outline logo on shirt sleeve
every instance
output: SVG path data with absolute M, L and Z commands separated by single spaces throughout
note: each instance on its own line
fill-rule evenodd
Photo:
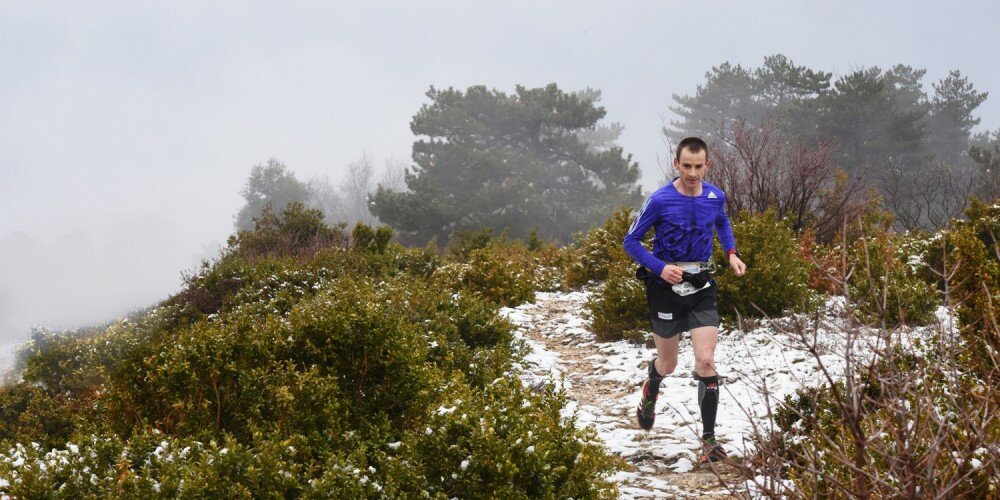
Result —
M 707 198 L 712 199 L 716 199 L 717 197 L 717 196 L 714 192 L 710 191 L 707 197 Z

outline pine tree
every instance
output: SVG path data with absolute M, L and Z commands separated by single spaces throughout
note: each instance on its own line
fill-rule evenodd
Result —
M 970 156 L 977 168 L 976 181 L 974 191 L 975 195 L 985 202 L 993 202 L 1000 197 L 1000 128 L 998 130 L 977 135 L 974 139 L 975 144 L 970 149 Z
M 246 184 L 240 194 L 245 198 L 245 204 L 239 211 L 235 218 L 235 225 L 237 230 L 249 231 L 254 229 L 254 219 L 260 218 L 268 208 L 276 214 L 281 212 L 289 203 L 296 202 L 306 203 L 310 197 L 309 190 L 305 184 L 297 180 L 294 174 L 283 163 L 273 158 L 268 160 L 267 165 L 259 164 L 253 166 Z
M 585 128 L 577 130 L 576 135 L 580 140 L 586 143 L 591 151 L 606 151 L 613 147 L 619 146 L 617 143 L 625 127 L 618 122 L 605 123 L 599 123 L 589 128 Z M 596 105 L 601 99 L 601 91 L 597 89 L 588 88 L 584 90 L 575 92 L 573 94 Z
M 698 136 L 707 140 L 714 137 L 730 123 L 735 120 L 741 118 L 749 122 L 755 122 L 760 119 L 763 111 L 755 102 L 753 92 L 754 88 L 752 72 L 741 66 L 725 62 L 718 66 L 714 66 L 705 74 L 706 80 L 705 85 L 699 85 L 694 96 L 682 96 L 675 94 L 671 96 L 678 105 L 669 107 L 671 111 L 680 116 L 682 120 L 670 120 L 671 129 L 664 128 L 663 133 L 674 143 L 687 136 Z
M 535 226 L 544 239 L 565 241 L 574 233 L 601 222 L 619 205 L 634 205 L 639 202 L 638 165 L 617 146 L 595 151 L 577 137 L 580 130 L 593 129 L 606 114 L 593 100 L 561 91 L 554 83 L 545 87 L 529 89 L 519 85 L 512 95 L 478 85 L 464 91 L 431 89 L 427 93 L 429 100 L 414 117 L 410 128 L 418 138 L 413 145 L 414 164 L 405 179 L 408 190 L 401 192 L 381 188 L 371 197 L 373 212 L 410 243 L 421 244 L 435 237 L 442 242 L 455 231 L 470 231 L 482 228 L 509 229 L 511 237 L 526 238 Z
M 972 127 L 980 123 L 980 119 L 972 114 L 987 98 L 988 93 L 976 91 L 966 77 L 962 77 L 958 70 L 952 70 L 949 76 L 934 84 L 935 93 L 930 106 L 928 147 L 943 161 L 949 163 L 967 163 L 970 159 L 968 155 Z
M 752 70 L 726 62 L 706 73 L 706 84 L 697 87 L 695 96 L 672 96 L 678 105 L 669 108 L 683 119 L 671 121 L 672 130 L 664 130 L 665 135 L 675 142 L 686 136 L 698 136 L 711 139 L 737 119 L 756 124 L 771 119 L 778 119 L 782 124 L 783 130 L 792 135 L 813 131 L 817 128 L 812 104 L 816 98 L 829 92 L 831 74 L 797 65 L 784 55 L 777 54 L 765 57 L 763 66 Z
M 839 145 L 838 156 L 841 164 L 851 172 L 864 165 L 875 166 L 889 162 L 907 162 L 919 157 L 923 151 L 923 139 L 926 134 L 922 121 L 926 115 L 926 109 L 915 105 L 920 101 L 913 101 L 912 88 L 914 81 L 919 85 L 919 75 L 902 67 L 897 67 L 884 74 L 878 66 L 855 71 L 841 77 L 835 82 L 833 91 L 817 100 L 820 126 L 818 132 L 821 137 L 829 137 Z
M 765 57 L 763 67 L 755 69 L 753 73 L 753 92 L 757 101 L 763 105 L 779 110 L 790 110 L 827 92 L 830 87 L 830 81 L 832 74 L 819 71 L 815 71 L 804 66 L 798 66 L 784 55 L 778 54 Z

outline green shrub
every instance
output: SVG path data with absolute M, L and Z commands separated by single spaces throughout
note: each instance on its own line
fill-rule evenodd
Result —
M 387 282 L 346 277 L 323 283 L 317 294 L 301 297 L 292 309 L 282 314 L 250 303 L 150 341 L 114 371 L 100 403 L 116 436 L 76 438 L 76 443 L 55 451 L 21 446 L 0 459 L 0 477 L 12 479 L 0 492 L 30 497 L 60 486 L 64 495 L 171 497 L 180 495 L 236 497 L 341 495 L 408 497 L 427 491 L 434 495 L 502 491 L 518 496 L 605 497 L 613 491 L 607 476 L 620 464 L 605 453 L 592 436 L 561 417 L 565 402 L 558 394 L 529 394 L 516 379 L 507 378 L 512 326 L 497 315 L 496 306 L 418 279 Z M 437 459 L 459 453 L 475 466 Z M 54 442 L 66 434 L 50 435 Z
M 473 251 L 469 259 L 469 267 L 464 274 L 463 283 L 468 288 L 474 290 L 482 296 L 502 306 L 513 306 L 534 301 L 536 288 L 534 279 L 535 261 L 527 250 L 519 242 L 508 245 L 491 244 L 484 248 Z
M 388 279 L 347 274 L 338 278 L 322 269 L 317 272 L 299 270 L 271 276 L 237 293 L 239 306 L 152 340 L 116 366 L 106 400 L 116 429 L 126 433 L 131 423 L 144 421 L 177 435 L 197 436 L 200 431 L 226 432 L 246 440 L 249 422 L 260 427 L 277 424 L 282 429 L 310 435 L 347 417 L 354 423 L 381 415 L 391 422 L 406 418 L 409 406 L 424 404 L 443 373 L 460 372 L 475 384 L 494 379 L 507 368 L 512 327 L 497 316 L 497 307 L 471 295 L 457 294 L 421 277 Z M 328 419 L 324 421 L 300 421 L 297 414 Z M 273 407 L 272 402 L 287 400 L 294 405 Z
M 214 498 L 310 497 L 388 498 L 429 496 L 435 498 L 489 496 L 500 498 L 614 498 L 616 491 L 609 477 L 624 464 L 606 453 L 592 430 L 577 429 L 572 418 L 564 419 L 565 398 L 554 392 L 532 393 L 515 380 L 501 378 L 481 390 L 472 390 L 459 380 L 444 386 L 447 395 L 425 410 L 419 424 L 397 431 L 372 432 L 367 440 L 347 433 L 321 450 L 301 436 L 254 431 L 248 443 L 226 435 L 207 440 L 174 437 L 153 429 L 139 432 L 126 441 L 115 436 L 83 435 L 57 448 L 18 444 L 0 454 L 0 492 L 17 497 L 116 497 L 175 498 L 179 496 Z
M 600 227 L 591 229 L 586 235 L 579 237 L 575 243 L 576 248 L 572 259 L 566 263 L 566 282 L 569 287 L 578 287 L 593 282 L 600 282 L 609 278 L 612 268 L 617 263 L 632 261 L 623 248 L 624 237 L 635 218 L 633 210 L 627 207 L 621 207 Z M 649 246 L 652 236 L 652 231 L 643 240 Z
M 74 331 L 51 332 L 37 328 L 32 331 L 30 340 L 17 348 L 17 368 L 24 381 L 35 384 L 57 393 L 80 393 L 96 386 L 103 382 L 103 363 L 96 358 L 94 349 L 95 333 Z
M 507 231 L 503 231 L 500 235 L 493 235 L 493 228 L 485 227 L 476 231 L 458 231 L 450 236 L 446 250 L 446 252 L 451 259 L 464 262 L 468 260 L 473 252 L 485 248 L 492 243 L 507 244 Z
M 261 218 L 255 220 L 255 227 L 253 231 L 240 231 L 228 240 L 228 250 L 239 254 L 251 262 L 261 257 L 293 257 L 301 261 L 309 259 L 322 249 L 332 247 L 347 247 L 348 239 L 343 226 L 329 227 L 323 222 L 324 218 L 321 210 L 307 208 L 299 202 L 293 202 L 286 205 L 278 215 L 269 209 L 264 211 Z
M 400 311 L 406 298 L 376 291 L 373 283 L 355 279 L 344 279 L 331 283 L 314 295 L 296 302 L 291 310 L 275 308 L 272 300 L 217 318 L 203 320 L 126 364 L 114 375 L 109 398 L 117 403 L 113 415 L 121 415 L 121 426 L 142 418 L 170 433 L 183 436 L 199 436 L 206 431 L 216 433 L 223 431 L 247 440 L 250 425 L 265 427 L 272 424 L 305 434 L 326 430 L 335 433 L 344 418 L 356 423 L 382 414 L 390 420 L 402 418 L 410 406 L 426 404 L 440 374 L 425 362 L 428 347 L 418 330 L 419 326 Z
M 13 373 L 19 380 L 0 388 L 0 399 L 3 403 L 3 416 L 0 420 L 0 440 L 6 439 L 23 442 L 35 441 L 51 446 L 65 442 L 69 435 L 81 428 L 93 428 L 102 424 L 97 403 L 112 371 L 126 359 L 133 354 L 150 325 L 160 323 L 159 312 L 154 310 L 138 321 L 121 320 L 104 328 L 79 331 L 50 332 L 40 329 L 33 330 L 31 340 L 18 347 L 16 365 Z
M 728 259 L 717 244 L 714 256 L 719 272 L 714 276 L 718 287 L 718 301 L 720 314 L 732 317 L 737 311 L 744 316 L 776 316 L 788 311 L 802 311 L 816 302 L 816 295 L 808 288 L 809 276 L 809 263 L 802 255 L 794 233 L 786 222 L 776 220 L 773 209 L 762 213 L 752 214 L 740 214 L 733 222 L 733 230 L 739 251 L 746 266 L 745 276 L 738 277 L 731 273 Z
M 390 227 L 382 226 L 375 228 L 358 222 L 351 234 L 351 247 L 357 250 L 368 251 L 381 254 L 385 253 L 392 238 L 393 232 Z
M 561 415 L 566 403 L 563 395 L 549 391 L 542 394 L 533 394 L 516 380 L 499 379 L 481 391 L 467 391 L 458 386 L 449 391 L 451 399 L 434 410 L 425 425 L 410 432 L 401 439 L 399 453 L 401 460 L 394 461 L 389 475 L 406 474 L 405 468 L 415 467 L 425 473 L 421 487 L 431 494 L 462 498 L 479 496 L 486 492 L 494 498 L 613 498 L 616 492 L 608 477 L 621 463 L 605 454 L 593 430 L 576 430 L 573 419 L 565 420 Z
M 202 262 L 201 267 L 198 271 L 184 276 L 185 286 L 184 290 L 167 300 L 166 304 L 179 307 L 185 319 L 181 324 L 189 324 L 201 317 L 229 310 L 235 305 L 242 304 L 247 297 L 238 295 L 243 289 L 256 290 L 257 286 L 271 288 L 267 281 L 277 282 L 278 278 L 290 272 L 298 272 L 302 267 L 293 258 L 259 256 L 250 261 L 238 253 L 228 253 L 215 262 Z M 300 281 L 299 285 L 306 284 Z
M 375 246 L 363 245 L 355 246 L 349 251 L 333 248 L 320 251 L 313 260 L 307 263 L 307 268 L 317 272 L 323 272 L 330 276 L 352 275 L 373 278 L 393 279 L 411 276 L 430 277 L 441 264 L 441 259 L 433 248 L 406 248 L 394 243 L 387 243 L 383 249 L 379 243 L 371 243 Z
M 15 384 L 0 387 L 0 443 L 6 444 L 20 442 L 24 443 L 37 442 L 48 448 L 63 445 L 77 429 L 77 418 L 87 412 L 88 400 L 76 399 L 60 393 L 53 393 L 26 382 L 20 382 Z
M 1000 422 L 995 408 L 987 408 L 984 403 L 995 394 L 993 381 L 957 370 L 950 364 L 947 343 L 937 338 L 929 338 L 914 350 L 908 345 L 883 350 L 881 358 L 871 365 L 851 361 L 858 376 L 852 385 L 839 380 L 832 386 L 804 389 L 784 401 L 775 411 L 776 432 L 755 437 L 755 454 L 748 457 L 751 467 L 767 467 L 768 478 L 791 481 L 796 494 L 804 497 L 839 496 L 859 491 L 858 484 L 864 484 L 872 497 L 881 498 L 913 495 L 979 498 L 993 497 L 996 492 L 995 470 L 1000 463 L 1000 451 L 991 446 L 1000 436 Z M 857 416 L 857 425 L 850 424 Z
M 994 353 L 1000 351 L 1000 329 L 997 325 L 1000 314 L 1000 238 L 1000 204 L 988 205 L 973 198 L 966 212 L 966 220 L 956 222 L 952 228 L 939 234 L 926 247 L 925 261 L 938 278 L 942 289 L 947 289 L 949 303 L 957 306 L 956 311 L 959 319 L 961 335 L 968 345 L 968 350 L 962 354 L 963 361 L 970 367 L 982 374 L 995 373 L 998 366 Z M 942 280 L 942 276 L 952 276 L 946 283 Z
M 924 266 L 920 254 L 921 244 L 919 235 L 897 235 L 887 226 L 870 226 L 849 245 L 847 255 L 848 262 L 852 269 L 849 281 L 851 298 L 861 319 L 871 323 L 880 322 L 883 318 L 886 325 L 892 327 L 903 324 L 920 325 L 928 324 L 935 319 L 934 313 L 938 303 L 934 287 L 918 275 Z
M 650 328 L 647 300 L 644 284 L 635 277 L 636 264 L 630 260 L 616 260 L 609 265 L 606 280 L 595 289 L 585 305 L 592 320 L 591 328 L 598 340 L 609 341 L 625 339 L 640 343 L 645 339 L 644 331 Z
M 508 239 L 506 230 L 495 236 L 491 228 L 485 228 L 478 231 L 460 231 L 451 236 L 446 252 L 449 261 L 455 264 L 445 272 L 451 279 L 460 281 L 473 292 L 490 298 L 495 302 L 505 305 L 516 305 L 534 298 L 533 291 L 555 291 L 565 289 L 565 268 L 569 252 L 539 238 L 536 231 L 532 232 L 526 242 Z M 470 266 L 507 266 L 501 273 L 491 269 L 473 269 L 469 274 Z
M 530 251 L 522 243 L 497 240 L 468 252 L 466 260 L 446 264 L 430 249 L 406 249 L 389 241 L 389 232 L 356 226 L 351 245 L 315 246 L 308 240 L 326 231 L 306 223 L 287 224 L 287 219 L 240 235 L 220 259 L 203 265 L 184 291 L 140 317 L 82 335 L 40 333 L 21 356 L 25 383 L 1 389 L 0 441 L 15 443 L 0 459 L 0 493 L 21 497 L 51 496 L 88 497 L 394 497 L 468 495 L 501 490 L 515 496 L 608 496 L 612 490 L 607 476 L 620 465 L 596 444 L 590 431 L 577 430 L 572 420 L 561 418 L 565 403 L 557 393 L 529 394 L 511 374 L 513 326 L 498 315 L 498 304 L 514 304 L 533 299 L 535 270 L 544 262 L 558 262 L 560 251 L 541 245 Z M 475 466 L 436 460 L 461 451 Z M 307 236 L 284 240 L 267 231 Z M 445 441 L 427 428 L 448 430 Z M 498 473 L 483 464 L 505 464 Z M 516 444 L 532 441 L 532 452 Z M 465 274 L 448 274 L 459 266 Z
M 534 301 L 536 286 L 534 274 L 537 264 L 535 257 L 519 242 L 508 242 L 500 240 L 490 242 L 484 247 L 470 251 L 467 262 L 451 262 L 439 268 L 435 273 L 437 281 L 442 287 L 459 289 L 502 306 L 516 306 L 523 303 Z
M 533 259 L 535 287 L 537 291 L 547 292 L 564 291 L 569 289 L 566 270 L 570 261 L 574 259 L 574 250 L 567 247 L 558 247 L 552 244 L 538 242 L 533 248 L 529 240 L 528 250 Z
M 309 482 L 311 469 L 315 470 L 319 464 L 303 456 L 299 442 L 292 440 L 266 439 L 258 435 L 259 442 L 254 446 L 246 446 L 230 438 L 204 443 L 190 439 L 178 439 L 154 431 L 134 436 L 127 444 L 113 436 L 90 435 L 59 449 L 47 450 L 37 446 L 16 445 L 0 457 L 0 476 L 8 478 L 9 485 L 0 489 L 16 497 L 37 498 L 65 497 L 70 498 L 175 498 L 179 497 L 222 498 L 296 497 L 313 492 Z

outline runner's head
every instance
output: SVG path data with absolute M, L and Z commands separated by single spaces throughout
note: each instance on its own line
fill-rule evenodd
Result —
M 708 148 L 706 143 L 702 139 L 694 137 L 690 137 L 682 140 L 678 145 L 675 159 L 673 165 L 677 171 L 682 183 L 689 188 L 696 189 L 700 184 L 709 167 L 708 156 Z
M 708 147 L 704 140 L 697 137 L 687 137 L 680 141 L 676 149 L 676 153 L 675 160 L 680 161 L 683 152 L 686 149 L 690 152 L 696 155 L 704 150 L 705 155 L 705 159 L 707 162 L 708 151 Z

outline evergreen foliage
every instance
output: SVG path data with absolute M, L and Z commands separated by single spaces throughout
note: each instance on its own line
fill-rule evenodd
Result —
M 624 250 L 622 243 L 627 232 L 636 217 L 634 210 L 629 207 L 620 207 L 605 222 L 603 226 L 593 228 L 574 242 L 571 260 L 566 267 L 566 281 L 569 286 L 575 287 L 607 279 L 615 273 L 609 271 L 615 262 L 625 262 L 634 263 Z M 644 243 L 651 247 L 652 230 L 644 238 Z
M 752 317 L 780 315 L 787 311 L 807 310 L 814 305 L 817 296 L 808 288 L 809 276 L 809 262 L 802 254 L 795 234 L 790 228 L 787 220 L 777 220 L 773 209 L 765 212 L 753 214 L 743 213 L 734 218 L 732 227 L 743 260 L 747 267 L 744 277 L 737 277 L 731 274 L 727 258 L 717 244 L 713 257 L 720 272 L 714 277 L 718 287 L 718 301 L 720 314 L 734 318 L 737 314 Z
M 572 287 L 599 283 L 586 303 L 592 322 L 591 329 L 600 340 L 609 341 L 623 339 L 642 342 L 644 338 L 643 331 L 649 327 L 649 322 L 644 284 L 634 276 L 637 265 L 624 251 L 623 242 L 625 235 L 637 216 L 630 207 L 621 207 L 600 227 L 593 228 L 584 235 L 578 237 L 565 268 L 567 284 Z M 653 234 L 651 230 L 644 238 L 644 244 L 650 247 Z
M 974 194 L 981 200 L 994 200 L 1000 197 L 1000 129 L 991 133 L 987 133 L 977 137 L 977 144 L 971 148 L 970 155 L 976 165 L 975 174 L 977 181 L 973 190 Z
M 235 218 L 235 226 L 238 231 L 254 230 L 255 220 L 272 212 L 280 212 L 291 202 L 307 203 L 311 195 L 305 183 L 300 182 L 290 170 L 283 163 L 271 157 L 266 164 L 258 164 L 253 166 L 248 179 L 241 193 L 245 201 L 245 205 L 240 209 Z
M 1000 350 L 1000 329 L 996 315 L 997 308 L 1000 303 L 1000 207 L 996 204 L 989 205 L 973 198 L 966 213 L 967 220 L 957 221 L 952 229 L 944 232 L 926 247 L 926 260 L 948 294 L 949 300 L 958 305 L 958 315 L 961 325 L 961 334 L 968 346 L 968 350 L 963 354 L 962 359 L 969 367 L 984 375 L 994 373 L 998 366 L 998 359 L 992 354 Z
M 878 67 L 861 69 L 841 77 L 835 82 L 833 91 L 817 99 L 818 117 L 817 136 L 832 138 L 838 146 L 839 162 L 852 172 L 862 166 L 877 166 L 896 157 L 908 164 L 918 159 L 923 152 L 923 141 L 927 134 L 923 121 L 928 114 L 924 96 L 920 88 L 920 80 L 925 72 L 901 65 L 884 72 Z
M 571 419 L 563 419 L 564 398 L 549 388 L 536 395 L 508 375 L 515 358 L 512 325 L 501 319 L 490 294 L 469 293 L 473 287 L 512 289 L 507 274 L 466 285 L 440 279 L 441 258 L 429 249 L 407 249 L 391 242 L 391 230 L 357 225 L 350 235 L 322 224 L 322 214 L 292 204 L 278 217 L 260 219 L 255 230 L 238 233 L 220 257 L 189 278 L 186 290 L 143 315 L 85 335 L 39 333 L 21 352 L 22 382 L 1 388 L 0 456 L 1 491 L 14 496 L 145 496 L 269 497 L 274 496 L 448 497 L 494 491 L 513 497 L 564 496 L 591 498 L 614 496 L 609 477 L 622 464 L 608 456 L 590 431 L 578 430 Z M 493 242 L 468 254 L 481 268 L 532 275 L 533 255 L 522 245 Z M 533 280 L 513 281 L 533 294 Z
M 829 93 L 831 74 L 797 65 L 784 55 L 777 54 L 765 57 L 763 67 L 752 69 L 725 62 L 718 66 L 714 66 L 705 74 L 706 82 L 698 86 L 694 96 L 672 95 L 677 106 L 671 106 L 669 110 L 680 116 L 682 120 L 671 120 L 671 128 L 663 131 L 666 136 L 675 143 L 686 136 L 698 136 L 708 140 L 714 139 L 735 120 L 739 119 L 756 124 L 768 116 L 780 116 L 786 132 L 797 130 L 815 124 L 810 117 L 815 114 L 814 100 Z
M 437 270 L 436 276 L 444 286 L 454 287 L 501 306 L 513 307 L 525 302 L 533 302 L 537 288 L 535 277 L 537 263 L 532 253 L 519 242 L 509 243 L 502 240 L 488 242 L 485 246 L 470 251 L 467 260 L 447 263 Z
M 642 344 L 646 338 L 646 332 L 650 327 L 649 311 L 646 298 L 645 284 L 635 277 L 636 264 L 630 259 L 617 259 L 610 262 L 606 269 L 607 277 L 593 292 L 586 304 L 592 321 L 591 329 L 600 341 L 613 341 L 623 339 Z
M 672 129 L 664 128 L 663 132 L 674 144 L 688 136 L 697 136 L 708 140 L 714 137 L 718 130 L 725 127 L 728 121 L 740 118 L 753 121 L 759 118 L 760 110 L 754 103 L 752 93 L 753 83 L 751 71 L 738 64 L 734 66 L 727 61 L 718 66 L 714 66 L 705 75 L 706 81 L 704 85 L 699 85 L 694 96 L 671 95 L 677 106 L 669 107 L 672 112 L 682 117 L 681 121 L 671 121 Z
M 927 279 L 922 258 L 927 242 L 917 233 L 901 235 L 891 231 L 891 217 L 879 217 L 874 213 L 863 219 L 849 231 L 846 255 L 846 261 L 850 268 L 848 281 L 850 297 L 860 319 L 867 322 L 886 321 L 885 327 L 893 328 L 903 325 L 926 325 L 933 321 L 938 299 L 933 282 Z
M 972 128 L 982 121 L 972 113 L 987 99 L 988 93 L 975 90 L 972 83 L 957 70 L 952 70 L 948 76 L 933 85 L 934 95 L 930 102 L 928 149 L 933 152 L 944 162 L 953 164 L 967 161 L 969 153 L 969 140 L 972 134 Z
M 600 222 L 620 204 L 633 205 L 639 202 L 638 165 L 618 147 L 596 151 L 578 137 L 578 131 L 594 128 L 606 113 L 592 98 L 563 92 L 554 83 L 545 87 L 529 89 L 519 85 L 512 95 L 477 85 L 464 91 L 431 89 L 427 94 L 430 101 L 414 117 L 410 128 L 420 139 L 413 144 L 414 167 L 406 176 L 407 191 L 400 192 L 379 188 L 372 198 L 373 213 L 399 232 L 404 241 L 422 244 L 435 237 L 442 242 L 453 232 L 493 228 L 498 230 L 508 228 L 512 237 L 525 239 L 535 227 L 543 238 L 566 242 L 570 235 Z
M 967 163 L 973 128 L 980 121 L 973 113 L 987 99 L 987 93 L 978 91 L 957 69 L 933 85 L 934 95 L 929 97 L 924 91 L 922 81 L 927 71 L 900 64 L 886 70 L 876 67 L 861 68 L 832 80 L 832 74 L 797 65 L 785 56 L 779 54 L 766 57 L 760 68 L 746 68 L 726 62 L 707 71 L 705 84 L 698 86 L 693 96 L 672 96 L 677 105 L 669 108 L 682 119 L 674 120 L 664 133 L 674 141 L 691 134 L 711 139 L 739 118 L 754 125 L 772 117 L 779 117 L 784 136 L 813 140 L 821 139 L 831 140 L 838 146 L 840 165 L 852 172 L 861 165 L 880 165 L 893 160 L 909 165 L 931 155 L 949 164 Z
M 974 114 L 988 94 L 977 90 L 957 69 L 933 84 L 933 94 L 924 91 L 925 70 L 901 64 L 889 68 L 863 67 L 834 78 L 832 74 L 797 65 L 783 55 L 766 56 L 761 67 L 753 69 L 727 63 L 712 67 L 693 95 L 673 95 L 676 105 L 669 108 L 680 117 L 662 132 L 673 141 L 695 134 L 709 141 L 713 152 L 732 148 L 742 154 L 751 153 L 738 145 L 731 133 L 738 122 L 773 133 L 776 144 L 805 144 L 808 148 L 831 149 L 835 166 L 850 175 L 850 183 L 862 182 L 876 185 L 887 207 L 896 217 L 896 227 L 902 230 L 914 229 L 937 230 L 962 213 L 968 196 L 973 190 L 986 200 L 1000 195 L 996 175 L 979 175 L 973 164 L 987 149 L 988 136 L 973 136 L 973 129 L 981 121 Z M 749 165 L 767 157 L 743 156 L 740 161 Z M 779 197 L 789 194 L 782 190 L 773 194 Z M 815 210 L 815 201 L 806 209 Z M 730 199 L 737 194 L 727 190 Z

